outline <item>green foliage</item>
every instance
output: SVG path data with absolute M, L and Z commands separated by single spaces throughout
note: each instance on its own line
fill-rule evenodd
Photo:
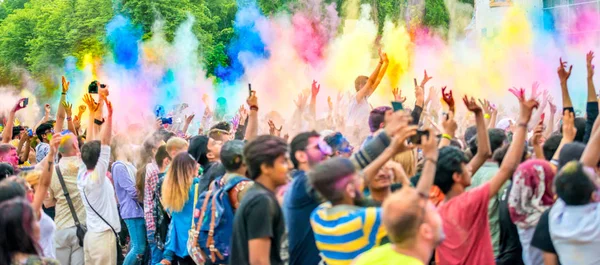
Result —
M 105 25 L 117 14 L 123 14 L 131 18 L 132 22 L 140 26 L 144 32 L 143 39 L 152 37 L 153 26 L 157 20 L 163 21 L 163 30 L 168 41 L 172 41 L 177 27 L 191 15 L 196 19 L 192 30 L 200 41 L 199 56 L 208 74 L 212 74 L 218 65 L 227 65 L 228 59 L 226 52 L 227 45 L 234 34 L 233 24 L 237 10 L 237 0 L 124 0 L 120 1 L 106 0 L 2 0 L 0 4 L 0 84 L 16 84 L 20 83 L 19 67 L 29 70 L 36 78 L 43 79 L 50 73 L 49 69 L 62 66 L 66 57 L 75 56 L 81 64 L 85 55 L 100 57 L 106 54 L 105 35 Z M 381 28 L 386 18 L 397 22 L 403 15 L 403 11 L 409 0 L 361 0 L 361 3 L 372 4 L 372 16 Z M 426 0 L 423 23 L 431 27 L 447 29 L 449 24 L 449 17 L 443 0 Z M 257 4 L 266 15 L 289 11 L 297 3 L 304 0 L 257 0 Z M 335 3 L 339 14 L 342 14 L 342 7 L 347 0 L 324 0 L 325 3 Z M 472 4 L 474 0 L 459 0 Z

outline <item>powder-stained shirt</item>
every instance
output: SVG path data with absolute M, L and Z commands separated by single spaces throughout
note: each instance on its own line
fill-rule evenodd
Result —
M 461 194 L 440 205 L 438 209 L 443 221 L 443 229 L 446 235 L 445 240 L 436 248 L 437 264 L 444 265 L 452 265 L 456 264 L 467 265 L 495 264 L 494 255 L 491 240 L 488 218 L 488 207 L 490 188 L 489 182 L 481 186 Z
M 84 166 L 82 160 L 77 156 L 73 156 L 69 157 L 62 157 L 58 164 L 61 172 L 68 192 L 75 210 L 77 216 L 80 223 L 85 224 L 86 220 L 86 212 L 80 192 L 77 186 L 77 178 L 80 168 Z M 59 179 L 56 171 L 53 171 L 51 182 L 48 190 L 49 194 L 49 199 L 56 200 L 56 212 L 54 220 L 57 230 L 65 229 L 75 226 L 74 220 L 67 202 Z
M 311 216 L 311 225 L 314 231 L 317 248 L 319 249 L 324 260 L 329 265 L 346 265 L 351 264 L 353 260 L 361 254 L 381 244 L 381 240 L 388 234 L 382 223 L 382 212 L 381 208 L 370 207 L 365 208 L 347 205 L 341 205 L 332 207 L 330 203 L 324 203 L 314 210 Z
M 393 244 L 385 244 L 385 245 L 372 249 L 360 256 L 356 259 L 354 265 L 369 265 L 373 264 L 382 265 L 424 265 L 423 262 L 416 258 L 399 253 L 393 249 Z

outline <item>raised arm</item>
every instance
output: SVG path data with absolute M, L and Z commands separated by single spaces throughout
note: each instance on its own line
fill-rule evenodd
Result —
M 389 65 L 389 60 L 387 56 L 387 54 L 383 53 L 380 52 L 380 61 L 382 56 L 383 58 L 384 64 L 383 64 L 381 69 L 380 70 L 376 80 L 375 81 L 373 85 L 373 91 L 377 88 L 385 75 L 386 72 Z
M 61 132 L 63 128 L 64 120 L 66 117 L 64 105 L 63 103 L 66 102 L 66 95 L 68 91 L 70 83 L 71 82 L 67 82 L 64 76 L 62 76 L 62 91 L 58 109 L 57 111 L 56 122 L 54 129 L 55 132 Z
M 382 68 L 383 65 L 388 63 L 387 55 L 385 53 L 381 54 L 380 52 L 380 60 L 377 66 L 368 79 L 365 85 L 357 92 L 356 96 L 356 100 L 359 104 L 361 102 L 371 95 L 377 87 L 376 82 L 378 86 L 377 80 L 381 72 Z
M 250 141 L 257 137 L 258 133 L 258 110 L 259 110 L 257 97 L 256 96 L 256 91 L 252 90 L 247 100 L 247 104 L 249 105 L 250 110 L 249 114 L 249 118 L 246 130 L 245 139 L 245 140 Z
M 183 134 L 186 135 L 188 130 L 189 126 L 193 120 L 195 116 L 195 114 L 191 114 L 190 116 L 185 115 L 185 123 L 182 129 Z
M 555 104 L 552 96 L 549 96 L 547 99 L 550 111 L 549 117 L 549 121 L 543 136 L 547 139 L 548 138 L 549 138 L 554 130 L 555 117 L 556 111 L 557 113 L 557 108 Z
M 38 127 L 42 124 L 48 121 L 50 116 L 51 108 L 50 104 L 45 104 L 44 107 L 45 114 L 43 118 L 38 122 L 32 130 L 35 132 Z
M 434 135 L 432 130 L 429 130 L 429 136 L 422 136 L 421 140 L 422 144 L 421 148 L 422 148 L 424 163 L 424 167 L 416 188 L 419 193 L 423 195 L 428 195 L 433 185 L 436 169 L 437 162 L 439 153 L 437 143 L 437 139 Z
M 590 137 L 592 137 L 593 133 L 592 131 L 599 111 L 597 101 L 597 96 L 595 88 L 593 81 L 594 69 L 594 65 L 591 63 L 594 57 L 594 53 L 590 51 L 587 55 L 586 59 L 587 63 L 587 95 L 586 118 L 586 125 L 584 137 L 584 143 L 588 143 Z
M 32 203 L 32 207 L 35 213 L 39 216 L 44 201 L 48 192 L 48 189 L 50 185 L 54 168 L 54 160 L 57 149 L 62 137 L 60 133 L 56 133 L 52 138 L 50 142 L 50 149 L 48 154 L 40 163 L 42 166 L 41 177 L 40 175 L 39 183 L 35 192 L 34 199 Z
M 318 84 L 314 79 L 313 81 L 311 91 L 310 111 L 310 116 L 314 122 L 315 120 L 316 122 L 316 99 L 318 94 L 320 90 L 320 84 Z
M 600 160 L 600 130 L 596 130 L 592 136 L 587 144 L 585 149 L 580 160 L 584 165 L 592 168 L 596 168 Z
M 113 107 L 111 102 L 105 99 L 108 113 L 108 115 L 103 125 L 102 124 L 101 137 L 101 144 L 104 145 L 109 145 L 111 144 L 112 136 L 112 127 L 113 111 Z
M 83 100 L 87 105 L 89 110 L 88 120 L 87 131 L 86 140 L 88 141 L 92 141 L 96 139 L 96 135 L 94 127 L 95 123 L 95 113 L 98 109 L 98 105 L 95 101 L 90 94 L 85 94 Z
M 562 150 L 563 146 L 574 141 L 577 131 L 574 120 L 575 120 L 574 113 L 568 110 L 564 110 L 563 114 L 562 137 L 561 141 L 558 146 L 556 150 L 552 159 L 554 161 L 558 161 L 560 152 Z
M 72 132 L 76 135 L 78 134 L 74 131 L 76 131 L 72 117 L 72 104 L 69 103 L 65 101 L 64 103 L 63 101 L 63 106 L 65 110 L 66 118 L 68 126 L 68 130 Z
M 456 131 L 458 127 L 456 122 L 454 118 L 454 113 L 455 112 L 451 111 L 445 115 L 444 116 L 444 120 L 442 123 L 443 130 L 442 132 L 442 136 L 440 141 L 438 147 L 441 148 L 445 146 L 449 146 L 451 144 L 451 140 L 455 138 L 456 136 Z
M 567 82 L 571 74 L 572 68 L 573 68 L 572 64 L 567 72 L 566 68 L 567 66 L 567 61 L 563 62 L 561 57 L 560 61 L 560 65 L 558 68 L 557 72 L 559 77 L 562 95 L 562 99 L 563 109 L 569 108 L 573 107 L 571 99 L 569 94 Z
M 513 138 L 503 161 L 498 172 L 496 174 L 490 181 L 490 190 L 489 195 L 492 199 L 498 192 L 507 180 L 510 179 L 520 162 L 523 153 L 527 131 L 527 127 L 534 109 L 537 108 L 538 104 L 534 99 L 525 100 L 524 95 L 524 90 L 521 89 L 518 97 L 520 104 L 520 113 L 517 122 L 517 126 L 514 132 Z
M 468 165 L 472 172 L 476 172 L 492 155 L 491 150 L 487 128 L 484 117 L 483 112 L 481 108 L 472 97 L 469 100 L 466 95 L 463 99 L 463 101 L 468 110 L 474 113 L 476 122 L 477 138 L 477 152 L 471 160 Z
M 21 98 L 17 103 L 12 109 L 9 114 L 8 117 L 7 121 L 2 133 L 2 143 L 9 143 L 12 138 L 12 132 L 14 125 L 15 116 L 17 111 L 26 107 L 21 104 L 25 101 L 25 98 Z
M 542 142 L 543 123 L 544 121 L 542 119 L 534 129 L 533 135 L 531 138 L 531 143 L 533 147 L 535 156 L 538 159 L 545 159 L 543 151 Z

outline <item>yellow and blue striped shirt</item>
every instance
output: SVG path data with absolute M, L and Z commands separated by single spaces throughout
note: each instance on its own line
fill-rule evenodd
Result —
M 344 205 L 332 207 L 330 203 L 324 203 L 315 209 L 311 215 L 311 225 L 314 232 L 316 244 L 323 258 L 328 265 L 344 265 L 351 264 L 352 260 L 361 254 L 381 244 L 381 240 L 388 234 L 382 223 L 382 213 L 381 208 L 370 207 L 366 208 Z

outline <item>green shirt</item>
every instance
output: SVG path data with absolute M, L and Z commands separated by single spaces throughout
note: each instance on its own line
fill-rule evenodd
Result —
M 488 206 L 488 217 L 491 236 L 494 253 L 494 256 L 498 257 L 499 251 L 500 232 L 499 213 L 499 203 L 502 193 L 500 192 L 490 199 Z M 469 190 L 480 186 L 489 181 L 496 175 L 499 170 L 499 165 L 495 162 L 485 162 L 479 169 L 472 177 L 471 186 L 466 189 Z M 499 191 L 503 191 L 506 187 L 506 183 Z
M 421 261 L 413 257 L 404 255 L 397 252 L 393 249 L 391 244 L 387 244 L 382 246 L 374 248 L 366 252 L 360 256 L 354 261 L 353 265 L 369 265 L 373 264 L 382 265 L 424 265 Z

